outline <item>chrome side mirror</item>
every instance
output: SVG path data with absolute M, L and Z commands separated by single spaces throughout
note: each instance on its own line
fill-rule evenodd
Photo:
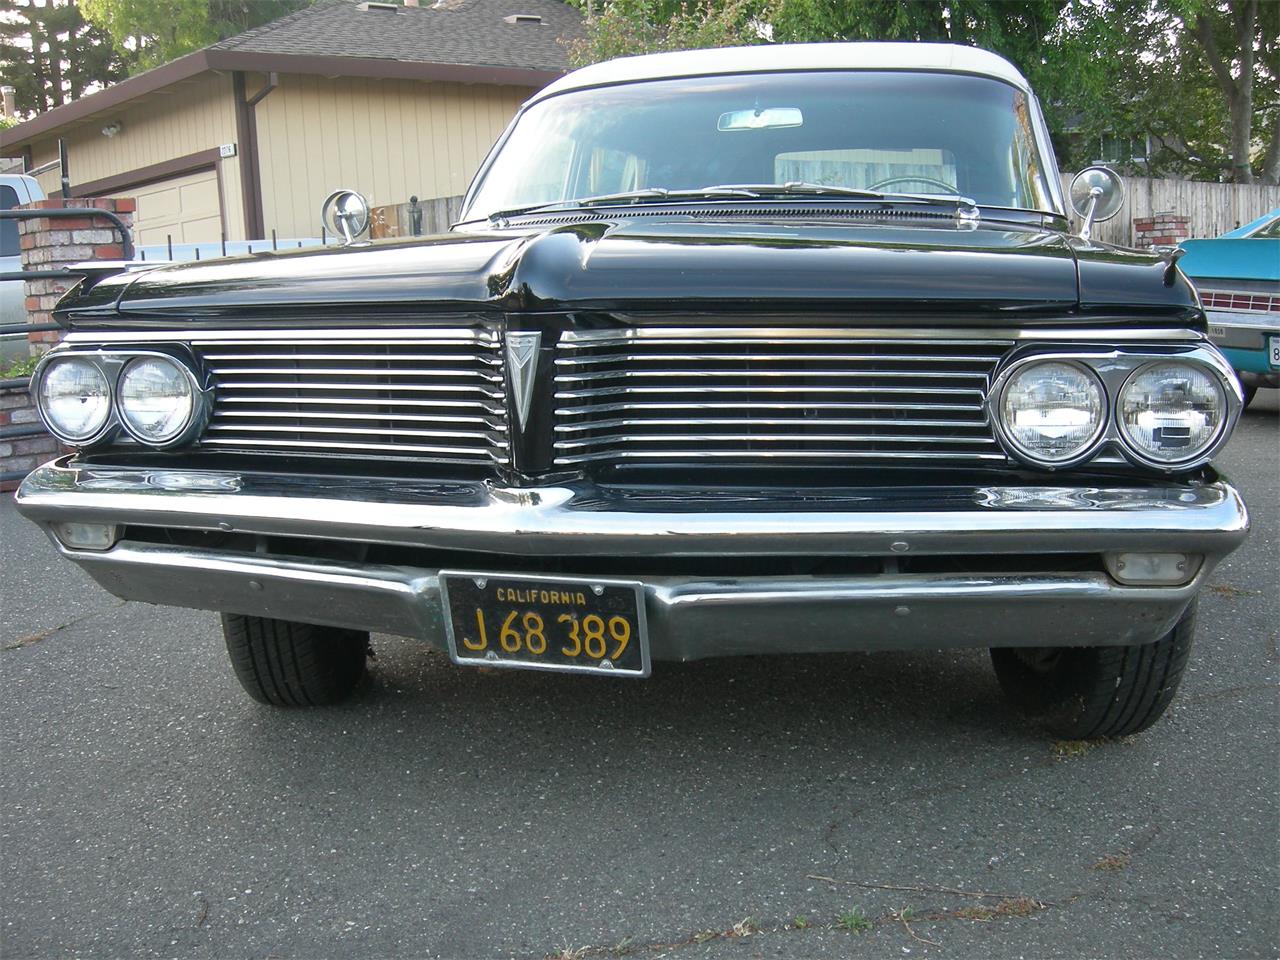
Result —
M 1082 220 L 1079 236 L 1086 240 L 1090 239 L 1092 225 L 1112 219 L 1119 213 L 1125 199 L 1123 180 L 1111 169 L 1101 166 L 1092 166 L 1080 171 L 1072 180 L 1069 192 L 1071 207 Z
M 321 213 L 322 224 L 326 229 L 342 239 L 345 245 L 350 245 L 369 228 L 370 210 L 366 199 L 359 193 L 351 190 L 339 189 L 330 194 L 323 203 Z

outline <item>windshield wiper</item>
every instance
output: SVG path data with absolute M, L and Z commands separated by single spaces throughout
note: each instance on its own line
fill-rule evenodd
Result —
M 692 189 L 647 188 L 638 190 L 576 198 L 497 211 L 488 215 L 488 220 L 493 222 L 524 214 L 588 208 L 597 206 L 618 205 L 656 201 L 694 199 L 710 199 L 733 196 L 750 198 L 759 196 L 748 189 L 730 185 Z
M 967 219 L 979 215 L 975 200 L 958 195 L 945 197 L 925 194 L 885 193 L 869 190 L 801 181 L 790 181 L 785 183 L 739 184 L 712 185 L 694 189 L 651 188 L 556 201 L 494 212 L 487 217 L 491 223 L 525 214 L 652 202 L 730 198 L 761 199 L 782 196 L 826 196 L 886 202 L 901 202 L 953 208 Z
M 782 184 L 753 184 L 735 185 L 740 189 L 752 191 L 761 196 L 790 195 L 841 196 L 888 202 L 907 202 L 933 206 L 977 208 L 976 200 L 957 194 L 948 195 L 905 193 L 892 193 L 822 184 L 805 181 L 790 181 Z

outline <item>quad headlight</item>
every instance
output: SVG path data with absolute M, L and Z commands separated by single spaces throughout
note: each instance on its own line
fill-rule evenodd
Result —
M 53 435 L 63 442 L 72 445 L 84 444 L 94 439 L 107 428 L 111 414 L 111 390 L 108 380 L 100 368 L 88 359 L 70 356 L 51 360 L 42 371 L 36 392 L 37 408 L 45 425 Z
M 89 447 L 111 440 L 121 428 L 136 441 L 153 447 L 168 448 L 195 440 L 207 422 L 211 411 L 211 390 L 197 373 L 197 368 L 164 351 L 101 351 L 52 353 L 37 369 L 33 382 L 38 411 L 48 430 L 68 446 Z
M 166 356 L 144 356 L 129 361 L 123 368 L 118 379 L 116 391 L 119 417 L 124 428 L 138 441 L 152 445 L 165 445 L 180 437 L 191 423 L 195 408 L 197 389 L 189 370 Z
M 1038 465 L 1059 466 L 1070 464 L 1086 456 L 1104 430 L 1107 414 L 1106 393 L 1097 375 L 1081 364 L 1062 360 L 1030 361 L 1016 370 L 1004 384 L 999 401 L 999 419 L 1008 444 L 1022 457 Z
M 1029 465 L 1046 469 L 1066 468 L 1091 460 L 1108 464 L 1118 463 L 1120 455 L 1132 462 L 1168 472 L 1191 469 L 1204 464 L 1224 444 L 1239 413 L 1241 397 L 1227 361 L 1207 344 L 1160 356 L 1148 349 L 1032 349 L 1014 357 L 997 376 L 987 406 L 996 435 L 1008 454 Z
M 1120 391 L 1117 420 L 1121 436 L 1131 451 L 1140 459 L 1162 467 L 1194 461 L 1203 455 L 1222 435 L 1228 412 L 1225 391 L 1217 378 L 1200 366 L 1176 360 L 1154 362 L 1139 369 L 1130 376 Z

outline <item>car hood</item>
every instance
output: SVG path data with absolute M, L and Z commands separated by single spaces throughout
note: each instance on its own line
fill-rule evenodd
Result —
M 924 226 L 782 221 L 734 222 L 727 219 L 637 218 L 560 224 L 525 233 L 452 234 L 411 240 L 380 241 L 362 246 L 272 253 L 167 267 L 105 280 L 69 309 L 97 307 L 135 316 L 198 318 L 302 310 L 315 315 L 373 305 L 387 315 L 486 310 L 504 311 L 786 309 L 893 310 L 879 318 L 885 321 L 947 311 L 1024 317 L 1030 313 L 1125 306 L 1142 309 L 1195 305 L 1185 281 L 1167 286 L 1163 262 L 1151 255 L 1081 246 L 1072 236 L 1030 227 L 956 227 L 950 220 Z

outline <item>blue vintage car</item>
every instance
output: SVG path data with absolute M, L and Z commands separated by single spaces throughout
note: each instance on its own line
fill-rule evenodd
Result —
M 1208 316 L 1210 336 L 1231 362 L 1244 385 L 1246 404 L 1252 399 L 1258 387 L 1280 387 L 1280 207 L 1251 222 L 1216 239 L 1186 240 L 1182 245 L 1187 252 L 1179 264 L 1198 289 Z

